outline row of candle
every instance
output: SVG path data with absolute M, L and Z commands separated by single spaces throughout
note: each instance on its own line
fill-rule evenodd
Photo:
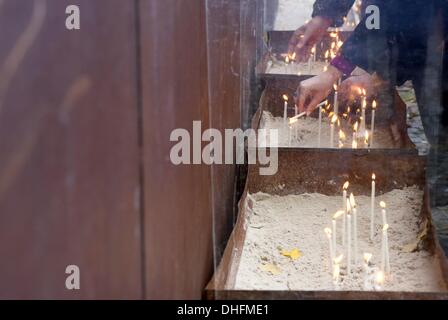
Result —
M 366 148 L 373 145 L 374 132 L 375 128 L 375 114 L 377 105 L 376 101 L 373 101 L 372 106 L 372 113 L 370 134 L 366 128 L 365 115 L 367 103 L 365 92 L 363 90 L 362 115 L 359 122 L 356 122 L 353 128 L 352 148 L 357 149 L 359 140 L 363 141 Z M 336 126 L 340 127 L 340 120 L 338 116 L 338 92 L 337 87 L 335 84 L 334 111 L 329 113 L 330 123 L 330 148 L 335 148 L 335 132 Z M 319 118 L 318 123 L 318 132 L 317 147 L 321 148 L 322 122 L 322 113 L 326 111 L 322 108 L 326 105 L 328 110 L 331 106 L 326 101 L 318 105 L 318 114 Z M 299 115 L 297 105 L 295 105 L 295 116 L 289 120 L 290 137 L 289 141 L 289 145 L 291 145 L 292 135 L 291 133 L 293 124 L 297 122 L 298 118 L 304 116 L 305 112 Z M 283 119 L 285 127 L 286 127 L 288 120 L 287 112 L 289 99 L 287 95 L 283 95 L 284 105 L 284 110 Z M 338 148 L 343 148 L 346 136 L 342 129 L 339 132 Z M 296 125 L 296 137 L 298 129 Z
M 339 211 L 333 216 L 332 223 L 332 228 L 327 228 L 324 230 L 329 241 L 330 255 L 330 265 L 332 270 L 334 285 L 338 287 L 340 276 L 340 265 L 344 258 L 344 254 L 340 255 L 336 257 L 337 251 L 337 221 L 342 218 L 342 229 L 341 233 L 342 239 L 342 245 L 346 247 L 346 257 L 347 273 L 351 274 L 354 259 L 354 266 L 358 265 L 359 252 L 358 247 L 358 218 L 357 205 L 353 192 L 349 197 L 347 193 L 349 186 L 349 182 L 346 182 L 343 187 L 342 201 L 343 209 Z M 388 233 L 389 227 L 387 220 L 386 204 L 382 201 L 380 203 L 382 215 L 382 223 L 381 260 L 381 268 L 375 276 L 377 289 L 381 287 L 384 281 L 384 275 L 391 272 L 390 266 Z M 370 239 L 373 240 L 374 236 L 375 199 L 376 177 L 373 173 L 372 178 L 371 209 L 370 218 Z M 372 254 L 364 253 L 365 283 L 369 282 L 367 278 L 369 275 L 370 262 L 372 258 Z

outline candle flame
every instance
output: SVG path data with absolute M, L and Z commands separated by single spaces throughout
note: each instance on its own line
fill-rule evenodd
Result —
M 339 48 L 342 47 L 343 43 L 342 41 L 338 41 L 337 45 Z
M 362 95 L 362 89 L 358 87 L 357 88 L 358 94 L 361 95 Z
M 364 253 L 364 261 L 366 262 L 367 266 L 371 260 L 373 256 L 371 253 Z
M 329 228 L 325 228 L 324 231 L 325 232 L 327 236 L 331 236 L 332 234 L 332 230 Z
M 332 42 L 331 47 L 331 49 L 334 49 L 336 45 L 336 43 L 334 42 Z
M 377 108 L 377 103 L 375 99 L 372 104 L 372 108 L 375 109 Z
M 333 33 L 330 33 L 330 37 L 335 38 L 339 35 L 335 32 L 331 32 Z
M 366 95 L 366 91 L 363 87 L 362 92 L 362 93 L 365 97 Z
M 295 60 L 296 56 L 296 53 L 294 52 L 291 57 L 292 60 Z
M 343 188 L 345 190 L 347 190 L 349 187 L 349 183 L 350 185 L 349 181 L 348 181 L 344 183 Z
M 341 130 L 339 132 L 339 138 L 341 141 L 345 141 L 346 140 L 346 136 L 344 132 Z
M 340 268 L 339 264 L 336 264 L 334 267 L 333 276 L 333 280 L 337 281 L 339 279 L 340 273 Z
M 383 226 L 383 230 L 384 232 L 388 231 L 389 227 L 389 224 L 387 224 Z
M 347 199 L 347 212 L 349 215 L 352 209 L 351 204 L 349 199 Z
M 290 61 L 289 56 L 286 56 L 285 61 L 286 64 L 289 64 Z
M 379 271 L 378 273 L 377 271 L 375 278 L 375 282 L 380 285 L 384 284 L 385 279 L 385 275 L 383 271 Z
M 338 91 L 338 89 L 337 84 L 335 84 L 333 85 L 334 91 Z
M 342 262 L 344 256 L 341 254 L 341 255 L 335 258 L 334 261 L 335 264 L 338 265 Z
M 376 175 L 374 174 L 372 174 L 372 180 L 376 180 Z
M 350 201 L 351 207 L 355 208 L 357 206 L 355 200 L 355 198 L 353 193 L 351 193 L 350 196 Z
M 383 201 L 381 201 L 380 204 L 381 208 L 385 209 L 386 207 L 386 203 Z
M 324 65 L 323 72 L 325 72 L 329 69 L 327 68 L 329 67 L 325 66 Z
M 337 115 L 333 115 L 331 122 L 333 124 L 335 124 L 336 123 L 338 119 Z
M 287 102 L 289 99 L 287 95 L 285 93 L 282 97 L 285 102 Z
M 365 139 L 365 143 L 368 144 L 369 140 L 369 132 L 367 131 L 364 133 L 366 134 Z
M 358 147 L 357 141 L 356 140 L 352 142 L 352 147 L 353 149 L 357 149 Z
M 333 216 L 333 220 L 336 220 L 342 216 L 345 212 L 343 211 L 337 211 L 335 215 Z
M 316 51 L 316 49 L 314 46 L 311 50 L 311 52 L 313 55 Z
M 330 53 L 328 49 L 325 53 L 325 59 L 328 59 L 329 57 L 329 55 Z
M 356 122 L 353 128 L 353 129 L 356 133 L 358 130 L 359 123 L 357 122 Z

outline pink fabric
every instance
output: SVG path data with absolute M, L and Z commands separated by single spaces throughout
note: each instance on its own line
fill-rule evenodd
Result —
M 351 74 L 356 67 L 356 66 L 346 59 L 341 55 L 339 55 L 333 59 L 330 63 L 333 66 L 343 73 L 346 76 L 352 75 Z

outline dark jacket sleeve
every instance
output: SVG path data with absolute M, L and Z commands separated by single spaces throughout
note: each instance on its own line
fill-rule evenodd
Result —
M 340 27 L 343 23 L 343 19 L 347 14 L 353 5 L 356 0 L 316 0 L 314 4 L 312 17 L 320 16 L 331 19 L 334 27 Z

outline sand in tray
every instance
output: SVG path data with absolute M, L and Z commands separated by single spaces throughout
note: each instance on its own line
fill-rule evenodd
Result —
M 341 205 L 341 196 L 327 196 L 320 194 L 291 195 L 282 197 L 259 193 L 252 196 L 256 199 L 253 210 L 246 221 L 247 233 L 237 274 L 235 290 L 266 290 L 335 291 L 330 268 L 329 245 L 324 229 L 331 226 L 331 220 L 333 215 Z M 394 190 L 377 198 L 377 203 L 384 200 L 388 206 L 388 212 L 391 274 L 383 288 L 386 291 L 417 292 L 447 292 L 437 259 L 425 251 L 410 253 L 402 248 L 414 242 L 419 232 L 419 214 L 424 193 L 416 187 L 409 187 L 401 190 Z M 380 268 L 381 260 L 381 217 L 380 208 L 376 207 L 376 221 L 374 242 L 370 242 L 370 197 L 361 196 L 356 198 L 358 205 L 358 232 L 359 236 L 358 267 L 352 267 L 352 274 L 347 276 L 345 259 L 341 265 L 341 283 L 337 290 L 364 291 L 363 253 L 373 253 L 372 267 Z M 280 250 L 292 250 L 297 248 L 304 254 L 295 261 L 282 255 Z M 341 219 L 337 228 L 338 254 L 347 253 L 341 243 Z M 279 273 L 274 275 L 266 271 L 265 265 L 275 265 Z
M 269 143 L 271 147 L 287 147 L 310 148 L 318 148 L 318 141 L 319 121 L 317 118 L 305 117 L 300 118 L 293 126 L 293 128 L 290 132 L 289 126 L 285 126 L 282 117 L 274 117 L 270 112 L 264 111 L 260 124 L 260 129 L 278 129 L 278 145 L 272 141 Z M 388 131 L 377 126 L 375 130 L 372 148 L 391 149 L 395 147 Z M 321 133 L 321 148 L 329 148 L 331 134 L 330 123 L 327 117 L 323 117 Z M 342 118 L 341 123 L 342 129 L 346 136 L 346 140 L 343 145 L 343 148 L 352 148 L 353 128 Z M 259 143 L 259 147 L 266 147 L 266 141 L 270 141 L 268 137 L 260 136 Z M 334 132 L 334 148 L 338 147 L 339 131 L 338 127 Z M 358 148 L 364 148 L 366 143 L 359 141 Z M 366 128 L 370 129 L 370 123 L 368 123 Z M 296 130 L 295 126 L 297 126 L 297 136 Z M 290 138 L 291 131 L 291 140 Z
M 298 63 L 291 63 L 287 64 L 282 61 L 269 61 L 266 70 L 266 74 L 274 74 L 297 75 L 317 75 L 323 72 L 325 68 L 328 64 L 324 62 L 318 61 L 311 63 L 311 72 L 309 68 L 308 62 Z

